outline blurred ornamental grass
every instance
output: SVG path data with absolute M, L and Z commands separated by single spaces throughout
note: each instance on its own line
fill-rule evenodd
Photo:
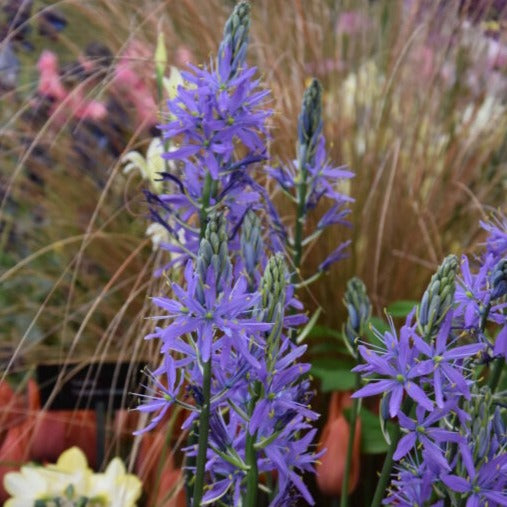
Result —
M 2 378 L 46 360 L 148 360 L 156 355 L 153 343 L 138 340 L 152 330 L 150 294 L 158 293 L 164 278 L 152 279 L 153 270 L 168 260 L 155 247 L 161 231 L 150 230 L 141 190 L 148 185 L 142 178 L 157 172 L 148 148 L 157 134 L 158 113 L 167 94 L 159 79 L 174 76 L 169 66 L 182 70 L 188 61 L 204 61 L 219 42 L 215 25 L 224 24 L 231 3 L 224 0 L 182 0 L 178 2 L 118 0 L 62 1 L 55 7 L 45 3 L 8 0 L 0 16 L 2 38 L 0 45 L 0 84 L 0 322 Z M 353 197 L 351 256 L 302 293 L 308 307 L 322 306 L 320 325 L 340 330 L 346 312 L 337 304 L 348 279 L 357 274 L 366 284 L 376 313 L 393 301 L 419 295 L 444 254 L 468 249 L 481 235 L 478 223 L 490 210 L 505 205 L 507 175 L 505 34 L 502 29 L 502 12 L 490 2 L 472 11 L 470 2 L 428 2 L 420 0 L 277 2 L 257 0 L 253 11 L 251 61 L 264 73 L 263 80 L 273 93 L 272 143 L 270 147 L 273 162 L 291 160 L 296 139 L 296 113 L 309 78 L 314 74 L 322 81 L 324 122 L 330 158 L 348 165 L 357 175 L 339 190 Z M 320 259 L 344 238 L 340 228 L 319 238 L 302 259 L 303 270 L 313 274 Z M 109 450 L 118 450 L 125 425 L 113 430 Z M 160 33 L 164 33 L 166 54 L 154 55 Z M 59 75 L 60 82 L 40 82 L 45 64 L 48 81 Z M 282 221 L 293 224 L 294 216 L 284 216 Z M 129 172 L 129 163 L 140 169 Z

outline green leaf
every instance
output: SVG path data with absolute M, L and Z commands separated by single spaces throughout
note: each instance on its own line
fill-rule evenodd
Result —
M 310 337 L 332 337 L 337 339 L 341 341 L 342 337 L 341 332 L 332 328 L 326 326 L 318 325 L 314 325 L 310 332 Z
M 315 312 L 301 332 L 299 334 L 296 339 L 296 343 L 299 344 L 303 342 L 307 336 L 309 336 L 312 330 L 315 326 L 318 319 L 322 311 L 322 307 L 319 307 Z
M 354 388 L 356 380 L 355 374 L 351 372 L 351 368 L 355 365 L 354 364 L 346 360 L 334 358 L 321 358 L 313 361 L 312 367 L 310 371 L 313 375 L 321 380 L 321 390 L 324 392 L 350 390 Z
M 381 454 L 387 452 L 389 446 L 386 441 L 380 425 L 379 416 L 367 409 L 362 407 L 359 415 L 361 420 L 361 454 Z M 346 408 L 343 412 L 346 419 L 350 422 L 350 418 L 351 408 Z M 389 428 L 391 428 L 391 423 L 389 423 Z
M 379 416 L 363 407 L 360 412 L 361 424 L 361 452 L 364 454 L 381 454 L 387 452 L 388 446 L 383 435 L 380 425 Z
M 332 346 L 332 350 L 336 353 L 344 354 L 348 356 L 350 354 L 348 350 L 344 345 L 341 331 L 336 330 L 325 326 L 318 325 L 314 325 L 310 331 L 308 335 L 311 338 L 317 338 L 326 339 L 333 338 L 333 341 L 329 344 Z
M 310 353 L 312 356 L 316 356 L 325 354 L 329 355 L 334 355 L 337 353 L 341 352 L 341 349 L 337 347 L 335 342 L 330 343 L 329 341 L 324 343 L 319 343 L 311 345 L 310 349 Z M 1 292 L 0 295 L 1 298 Z
M 406 317 L 418 303 L 417 301 L 407 300 L 400 300 L 394 302 L 387 307 L 387 312 L 394 317 Z

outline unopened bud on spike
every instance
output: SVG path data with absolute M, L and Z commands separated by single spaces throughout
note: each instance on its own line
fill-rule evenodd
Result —
M 204 303 L 204 293 L 203 286 L 206 282 L 209 275 L 209 270 L 212 266 L 214 277 L 213 283 L 215 283 L 217 294 L 223 291 L 224 287 L 231 275 L 232 270 L 228 250 L 228 238 L 226 228 L 226 221 L 224 215 L 219 214 L 211 216 L 207 225 L 204 236 L 201 241 L 198 252 L 196 269 L 199 275 L 200 283 L 196 289 L 196 295 L 200 303 Z
M 298 161 L 303 166 L 314 162 L 315 153 L 320 135 L 322 131 L 322 87 L 318 80 L 314 79 L 304 93 L 301 111 L 298 122 Z M 305 167 L 299 167 L 300 172 Z
M 241 253 L 246 273 L 248 277 L 250 288 L 255 290 L 256 286 L 256 281 L 255 277 L 257 272 L 257 268 L 263 256 L 263 242 L 261 234 L 261 222 L 259 218 L 254 212 L 250 210 L 246 214 L 243 220 L 241 231 Z
M 250 23 L 250 6 L 249 2 L 243 1 L 236 5 L 232 13 L 224 26 L 223 38 L 219 48 L 218 54 L 219 66 L 230 66 L 230 70 L 228 79 L 232 79 L 245 61 L 248 44 L 248 39 Z M 223 61 L 228 58 L 228 62 Z
M 455 289 L 455 280 L 458 267 L 458 259 L 453 255 L 446 257 L 437 271 L 432 277 L 430 282 L 424 294 L 417 311 L 417 316 L 419 327 L 425 337 L 429 338 L 433 336 L 438 330 L 439 325 L 451 307 L 453 302 Z
M 493 270 L 490 278 L 491 288 L 491 300 L 499 298 L 507 294 L 507 259 L 501 259 L 497 264 Z
M 364 334 L 364 330 L 369 320 L 371 312 L 371 306 L 364 283 L 359 278 L 355 277 L 348 281 L 344 299 L 344 303 L 348 312 L 348 318 L 344 328 L 343 332 L 347 346 L 354 357 L 357 357 L 357 339 Z

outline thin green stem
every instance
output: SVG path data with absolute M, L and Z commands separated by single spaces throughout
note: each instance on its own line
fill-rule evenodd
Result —
M 206 458 L 208 443 L 211 391 L 210 393 L 211 379 L 211 360 L 203 364 L 203 404 L 199 418 L 198 437 L 196 440 L 195 429 L 191 431 L 188 438 L 188 446 L 197 445 L 198 451 L 197 457 L 189 458 L 188 464 L 191 469 L 194 465 L 196 469 L 195 477 L 186 472 L 185 487 L 188 507 L 192 505 L 195 507 L 199 506 L 203 495 Z M 203 239 L 206 230 L 208 209 L 213 189 L 213 181 L 210 173 L 208 172 L 205 177 L 200 214 L 200 238 Z M 195 479 L 194 484 L 193 493 L 191 496 L 191 481 Z
M 203 188 L 202 202 L 201 206 L 200 215 L 200 238 L 203 239 L 207 224 L 207 210 L 209 206 L 212 189 L 213 181 L 211 175 L 208 171 L 205 177 Z
M 307 178 L 306 160 L 299 160 L 298 165 L 301 171 L 299 175 L 301 179 L 297 187 L 297 199 L 298 203 L 297 208 L 295 228 L 294 245 L 293 244 L 294 252 L 293 261 L 295 269 L 294 278 L 293 282 L 297 279 L 298 273 L 300 267 L 303 249 L 303 227 L 305 219 L 306 210 Z
M 391 442 L 386 455 L 381 473 L 372 502 L 371 507 L 379 507 L 386 491 L 391 474 L 393 462 L 393 456 L 401 436 L 401 429 L 399 423 L 394 426 L 393 434 L 391 436 Z M 410 413 L 413 403 L 411 398 L 407 398 L 404 402 L 401 410 L 406 414 Z
M 356 423 L 360 410 L 360 400 L 356 397 L 353 402 L 349 423 L 350 429 L 344 475 L 342 483 L 341 498 L 340 507 L 347 507 L 348 501 L 349 481 L 352 462 L 352 457 L 355 437 L 356 429 Z M 361 386 L 361 376 L 356 373 L 356 385 L 355 390 L 357 391 Z
M 195 480 L 193 494 L 193 507 L 197 507 L 201 505 L 201 501 L 204 489 L 204 482 L 206 459 L 208 445 L 209 427 L 210 408 L 211 386 L 211 359 L 203 364 L 203 403 L 199 419 L 198 438 L 198 452 L 196 462 Z
M 246 448 L 245 452 L 246 462 L 249 467 L 249 470 L 247 474 L 247 482 L 246 497 L 244 505 L 246 507 L 256 507 L 257 503 L 258 481 L 257 453 L 254 447 L 254 445 L 256 438 L 256 434 L 252 435 L 248 432 L 246 440 Z

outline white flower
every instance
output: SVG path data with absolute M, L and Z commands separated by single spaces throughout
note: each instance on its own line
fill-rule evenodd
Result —
M 38 499 L 49 499 L 64 496 L 66 488 L 71 484 L 76 496 L 86 496 L 88 485 L 92 472 L 88 467 L 86 457 L 80 449 L 74 447 L 62 453 L 56 464 L 44 467 L 27 465 L 22 467 L 19 473 L 13 472 L 6 474 L 4 478 L 4 484 L 6 491 L 14 497 L 7 501 L 4 507 L 27 507 L 29 501 L 34 502 Z
M 155 222 L 149 225 L 146 231 L 146 235 L 150 237 L 152 242 L 153 251 L 157 250 L 162 242 L 169 242 L 171 238 L 170 237 L 168 232 L 166 228 L 159 223 Z
M 160 173 L 165 171 L 165 163 L 161 156 L 165 150 L 162 140 L 157 137 L 152 139 L 147 150 L 146 157 L 137 151 L 133 151 L 129 152 L 122 157 L 121 161 L 125 166 L 122 173 L 127 174 L 138 168 L 143 179 L 148 180 L 153 192 L 160 193 L 162 189 L 162 181 L 160 181 Z
M 93 475 L 88 492 L 88 496 L 92 498 L 100 498 L 107 507 L 134 507 L 137 499 L 141 496 L 142 488 L 141 482 L 135 475 L 126 473 L 125 467 L 120 458 L 114 458 L 109 464 L 105 472 L 106 473 Z
M 168 96 L 170 100 L 171 99 L 175 98 L 177 94 L 177 90 L 179 85 L 184 85 L 184 81 L 179 70 L 176 67 L 172 66 L 170 68 L 170 77 L 163 77 L 163 85 Z
M 46 500 L 65 499 L 70 501 L 85 498 L 89 499 L 87 506 L 122 507 L 135 507 L 135 503 L 141 495 L 142 486 L 140 481 L 135 475 L 127 474 L 122 462 L 118 457 L 112 460 L 103 474 L 94 474 L 89 467 L 85 456 L 79 448 L 74 447 L 65 451 L 54 465 L 39 466 L 31 465 L 23 466 L 19 472 L 7 473 L 4 478 L 4 487 L 11 497 L 3 507 L 26 507 L 34 505 L 37 500 Z

